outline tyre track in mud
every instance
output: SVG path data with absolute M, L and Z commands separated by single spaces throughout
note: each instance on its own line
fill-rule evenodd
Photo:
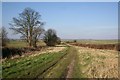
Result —
M 43 74 L 47 71 L 52 68 L 62 59 L 67 55 L 67 53 L 63 56 L 53 64 L 50 66 L 37 76 L 36 77 L 36 78 L 40 78 L 38 77 Z M 43 76 L 42 78 L 44 78 Z
M 73 69 L 75 61 L 75 59 L 73 59 L 69 65 L 68 68 L 67 76 L 66 77 L 67 79 L 65 80 L 68 80 L 68 78 L 72 78 Z
M 68 52 L 67 52 L 65 56 L 64 56 L 54 64 L 47 69 L 42 73 L 37 76 L 37 78 L 67 78 L 72 78 L 73 69 L 75 60 L 75 57 L 74 52 L 76 51 L 73 51 L 77 49 L 74 49 L 70 48 Z M 60 72 L 56 73 L 56 71 L 62 71 L 59 73 Z M 58 76 L 58 75 L 55 74 L 59 74 L 59 76 L 59 77 Z

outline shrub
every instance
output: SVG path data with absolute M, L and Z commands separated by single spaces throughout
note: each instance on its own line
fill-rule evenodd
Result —
M 59 40 L 56 34 L 56 31 L 52 29 L 49 29 L 45 32 L 44 37 L 43 39 L 47 46 L 54 46 L 58 43 L 60 43 L 60 38 Z
M 76 43 L 78 41 L 76 40 L 72 41 Z

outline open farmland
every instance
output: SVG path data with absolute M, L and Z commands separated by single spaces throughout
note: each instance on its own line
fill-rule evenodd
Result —
M 118 40 L 88 40 L 87 39 L 85 40 L 80 39 L 82 40 L 79 39 L 67 39 L 69 40 L 65 39 L 62 41 L 66 42 L 70 42 L 71 43 L 75 41 L 76 40 L 77 43 L 88 44 L 118 44 L 120 41 Z
M 25 40 L 10 40 L 7 45 L 7 47 L 12 48 L 19 48 L 28 47 L 28 45 Z M 45 46 L 46 44 L 41 40 L 40 39 L 37 43 L 38 46 Z
M 68 43 L 72 45 L 77 46 L 85 47 L 97 49 L 105 49 L 112 50 L 116 50 L 120 51 L 120 45 L 118 40 L 71 40 L 73 41 L 69 40 L 71 41 L 65 41 Z
M 55 0 L 51 2 L 50 0 L 44 1 L 30 1 L 25 2 L 22 0 L 19 2 L 10 2 L 7 0 L 1 4 L 2 24 L 0 30 L 0 41 L 1 45 L 0 48 L 2 51 L 2 55 L 0 55 L 1 63 L 0 78 L 4 80 L 18 80 L 16 79 L 25 80 L 50 80 L 63 80 L 97 80 L 119 80 L 120 76 L 120 59 L 119 61 L 120 55 L 120 38 L 118 25 L 119 21 L 118 22 L 118 17 L 120 6 L 120 2 L 105 2 L 100 0 L 96 2 L 89 0 L 89 2 L 69 1 L 70 0 L 63 1 Z
M 118 51 L 114 50 L 98 49 L 89 48 L 85 47 L 76 46 L 65 43 L 67 45 L 58 45 L 54 47 L 47 47 L 44 49 L 40 51 L 33 51 L 33 52 L 28 54 L 24 54 L 21 56 L 14 56 L 11 58 L 7 59 L 3 59 L 2 62 L 3 74 L 3 78 L 118 78 Z
M 118 44 L 118 40 L 78 40 L 78 43 L 87 44 Z

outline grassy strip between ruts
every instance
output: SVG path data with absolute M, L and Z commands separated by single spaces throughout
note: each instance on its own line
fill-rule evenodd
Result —
M 80 60 L 79 59 L 78 50 L 76 48 L 75 60 L 74 64 L 75 66 L 73 68 L 72 78 L 78 78 L 76 79 L 81 78 L 83 78 L 85 75 L 82 74 L 82 70 L 80 69 L 82 69 L 82 65 L 80 64 L 79 63 Z
M 73 58 L 74 60 L 76 56 L 76 52 L 77 52 L 75 48 L 72 47 L 71 46 L 67 52 L 68 54 L 55 65 L 53 66 L 55 67 L 52 67 L 44 73 L 43 74 L 38 76 L 40 78 L 66 78 L 67 75 L 69 70 L 68 68 L 69 64 L 73 61 Z M 72 73 L 71 72 L 71 74 L 72 74 Z
M 7 61 L 3 62 L 3 78 L 36 78 L 36 75 L 37 77 L 40 73 L 41 74 L 51 67 L 55 64 L 62 58 L 68 53 L 66 52 L 70 49 L 66 48 L 68 49 L 65 49 L 62 51 L 54 53 L 48 53 L 42 54 L 31 58 L 27 57 L 29 58 L 25 57 L 27 58 L 17 60 L 17 59 L 12 61 L 12 60 Z

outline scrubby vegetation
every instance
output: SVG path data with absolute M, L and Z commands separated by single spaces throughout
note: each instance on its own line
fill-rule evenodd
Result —
M 28 45 L 25 41 L 21 40 L 9 40 L 9 44 L 8 42 L 5 48 L 4 46 L 2 49 L 2 58 L 9 58 L 13 57 L 17 55 L 22 56 L 22 54 L 25 54 L 30 52 L 39 51 L 44 48 L 45 48 L 46 44 L 42 41 L 41 40 L 37 42 L 39 43 L 37 43 L 39 47 L 35 48 L 33 47 L 29 48 L 31 47 L 28 47 Z

